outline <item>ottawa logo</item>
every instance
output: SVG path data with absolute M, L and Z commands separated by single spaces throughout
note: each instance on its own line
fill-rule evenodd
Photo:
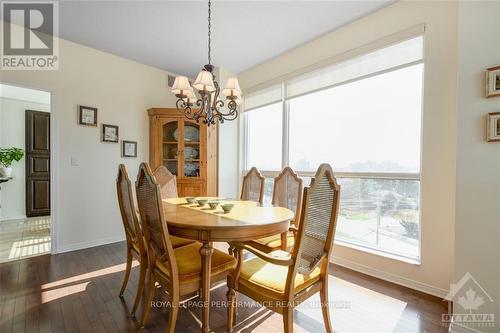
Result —
M 443 324 L 447 324 L 470 327 L 494 327 L 495 323 L 495 318 L 494 313 L 486 310 L 492 308 L 487 306 L 494 302 L 492 298 L 473 276 L 468 272 L 455 284 L 451 284 L 450 291 L 444 299 L 449 302 L 448 313 L 442 315 Z

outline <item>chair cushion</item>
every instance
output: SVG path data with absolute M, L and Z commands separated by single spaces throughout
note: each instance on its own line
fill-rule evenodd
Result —
M 182 246 L 195 243 L 195 241 L 194 240 L 186 239 L 174 236 L 170 236 L 171 241 L 173 249 L 174 248 L 180 247 Z
M 191 244 L 174 249 L 174 254 L 176 259 L 178 270 L 180 283 L 184 283 L 191 282 L 195 280 L 201 280 L 201 258 L 199 250 L 203 244 L 196 242 Z M 211 258 L 211 275 L 215 275 L 224 272 L 228 273 L 236 267 L 236 258 L 216 249 L 215 248 Z M 168 262 L 162 262 L 157 259 L 156 265 L 164 274 L 169 275 L 169 266 Z
M 265 252 L 269 252 L 281 249 L 281 234 L 277 234 L 279 235 L 274 235 L 267 237 L 246 242 L 245 243 L 255 248 Z M 287 238 L 287 248 L 293 247 L 295 238 L 292 232 L 289 232 Z
M 271 264 L 264 260 L 259 258 L 252 258 L 252 259 L 245 261 L 242 266 L 239 282 L 241 284 L 256 291 L 272 297 L 278 297 L 284 294 L 287 275 L 288 273 L 288 267 Z M 295 278 L 295 294 L 306 289 L 320 279 L 320 269 L 318 266 L 310 275 L 297 274 Z M 271 255 L 278 256 L 290 255 L 283 251 L 273 251 Z

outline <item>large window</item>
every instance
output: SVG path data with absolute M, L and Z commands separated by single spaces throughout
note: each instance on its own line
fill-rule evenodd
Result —
M 290 165 L 304 180 L 305 187 L 309 185 L 310 178 L 320 164 L 326 162 L 331 164 L 341 185 L 341 203 L 336 242 L 386 253 L 419 261 L 420 255 L 420 152 L 423 76 L 423 37 L 415 37 L 331 66 L 298 76 L 247 96 L 245 103 L 246 136 L 245 155 L 246 167 L 257 166 L 266 177 L 266 202 L 272 194 L 272 178 L 286 165 Z
M 282 162 L 282 112 L 281 103 L 275 103 L 270 105 L 258 108 L 250 111 L 246 113 L 247 143 L 247 164 L 254 166 L 262 170 L 280 170 Z

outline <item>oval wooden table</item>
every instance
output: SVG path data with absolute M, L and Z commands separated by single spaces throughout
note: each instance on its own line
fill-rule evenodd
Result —
M 257 202 L 247 201 L 234 201 L 221 199 L 221 202 L 234 203 L 233 209 L 228 213 L 224 213 L 220 207 L 215 210 L 210 210 L 207 205 L 203 208 L 196 205 L 187 204 L 185 198 L 176 198 L 163 200 L 164 215 L 171 235 L 200 241 L 203 245 L 200 249 L 202 268 L 202 299 L 204 306 L 202 313 L 202 332 L 209 332 L 210 286 L 211 256 L 213 252 L 212 242 L 248 241 L 282 233 L 288 231 L 290 223 L 294 216 L 292 211 L 282 207 L 260 206 Z

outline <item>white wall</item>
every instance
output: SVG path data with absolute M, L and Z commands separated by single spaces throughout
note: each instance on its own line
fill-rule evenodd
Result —
M 500 229 L 500 143 L 486 143 L 486 113 L 500 111 L 500 98 L 485 98 L 485 69 L 500 65 L 500 2 L 464 2 L 459 5 L 459 68 L 459 83 L 457 143 L 457 167 L 455 265 L 455 281 L 459 281 L 466 272 L 470 272 L 493 299 L 494 303 L 487 301 L 479 309 L 481 313 L 496 313 L 496 328 L 479 328 L 480 331 L 498 332 L 500 328 L 500 306 L 500 247 L 499 243 Z M 465 313 L 460 305 L 455 305 L 454 309 L 456 313 Z
M 229 198 L 239 198 L 239 194 L 238 179 L 239 175 L 238 156 L 238 148 L 239 126 L 241 115 L 235 121 L 228 121 L 218 125 L 218 153 L 219 157 L 218 170 L 218 190 L 219 196 Z M 226 81 L 229 77 L 236 77 L 236 75 L 222 68 L 217 68 L 216 77 L 220 85 L 224 85 Z M 222 112 L 228 112 L 227 108 Z
M 56 140 L 56 148 L 54 162 L 59 181 L 53 191 L 57 218 L 57 251 L 64 251 L 122 240 L 124 236 L 116 198 L 115 181 L 118 163 L 125 163 L 132 179 L 135 179 L 139 163 L 148 160 L 148 119 L 146 110 L 151 107 L 172 107 L 175 103 L 175 97 L 171 94 L 167 85 L 167 72 L 67 41 L 60 40 L 59 71 L 0 71 L 0 82 L 52 91 L 53 95 L 55 125 L 52 130 Z M 138 141 L 138 158 L 121 158 L 119 143 L 100 143 L 101 123 L 120 125 L 120 139 L 133 140 Z M 77 108 L 79 104 L 98 108 L 98 128 L 77 125 Z M 79 160 L 79 166 L 71 166 L 70 161 L 72 156 Z
M 32 102 L 35 100 L 46 100 L 50 100 L 50 96 L 48 93 L 38 92 L 31 90 L 21 89 L 29 95 L 13 96 L 25 99 L 23 100 L 15 99 L 5 96 L 12 96 L 14 95 L 0 91 L 0 147 L 8 148 L 13 147 L 25 149 L 25 110 L 33 110 L 37 111 L 50 112 L 50 104 Z M 2 184 L 1 196 L 0 221 L 5 220 L 26 218 L 25 205 L 25 157 L 21 161 L 13 163 L 13 179 L 7 182 Z M 46 95 L 39 98 L 36 94 Z M 10 87 L 10 89 L 19 90 L 14 87 Z M 29 96 L 30 92 L 34 94 Z
M 421 205 L 422 243 L 421 264 L 415 265 L 338 245 L 334 249 L 334 261 L 346 266 L 436 295 L 445 296 L 453 276 L 455 199 L 455 154 L 457 86 L 457 20 L 458 4 L 454 2 L 445 2 L 405 1 L 396 3 L 251 69 L 240 74 L 239 77 L 243 90 L 288 74 L 329 58 L 337 56 L 393 34 L 423 23 L 426 27 L 425 38 L 425 78 L 424 97 L 421 184 L 422 201 Z

